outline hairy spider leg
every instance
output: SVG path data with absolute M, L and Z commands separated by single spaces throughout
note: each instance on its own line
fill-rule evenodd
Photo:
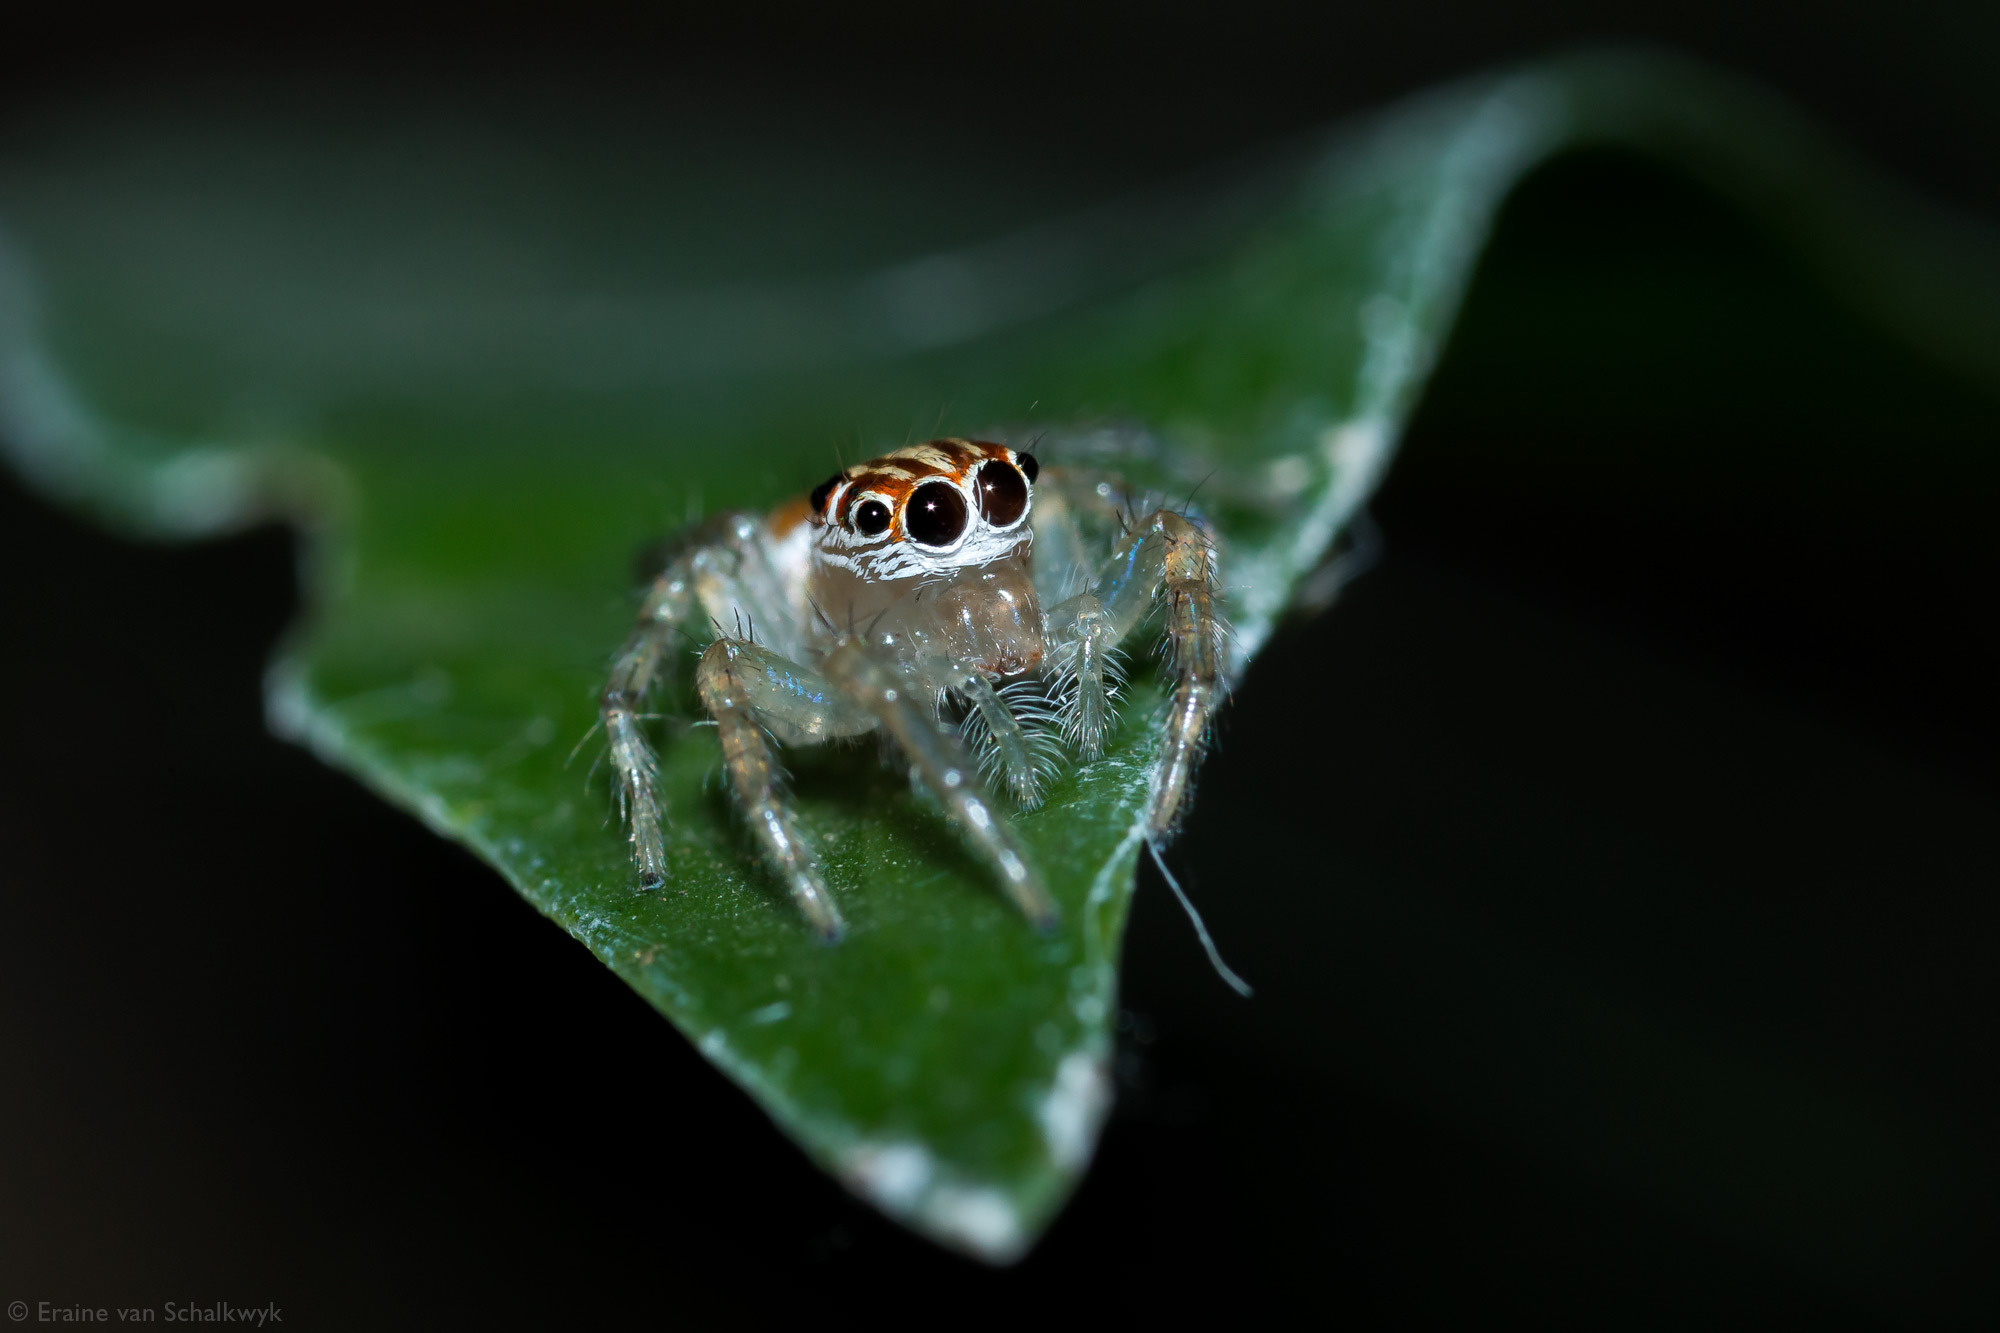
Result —
M 1215 553 L 1213 540 L 1200 520 L 1160 508 L 1131 526 L 1116 543 L 1094 588 L 1050 609 L 1051 631 L 1057 642 L 1056 658 L 1068 676 L 1058 691 L 1065 708 L 1065 728 L 1082 745 L 1093 742 L 1101 749 L 1115 687 L 1116 649 L 1144 622 L 1156 598 L 1166 603 L 1165 657 L 1176 678 L 1148 803 L 1147 832 L 1156 839 L 1166 838 L 1176 827 L 1209 738 L 1210 723 L 1221 696 L 1221 644 L 1224 628 L 1215 608 Z
M 824 656 L 821 670 L 850 703 L 866 709 L 909 762 L 913 781 L 921 782 L 939 801 L 947 816 L 999 874 L 1004 891 L 1038 930 L 1052 930 L 1059 920 L 1058 910 L 1006 822 L 994 808 L 961 746 L 938 723 L 927 692 L 915 686 L 891 665 L 878 659 L 860 638 L 845 637 Z
M 646 698 L 669 671 L 677 633 L 696 605 L 688 558 L 675 561 L 654 580 L 645 597 L 633 631 L 616 658 L 599 702 L 620 816 L 626 825 L 642 888 L 658 888 L 665 882 L 664 809 L 658 793 L 658 762 L 640 724 Z
M 788 657 L 799 658 L 803 646 L 798 633 L 803 608 L 780 571 L 773 552 L 771 528 L 759 516 L 731 512 L 703 529 L 708 538 L 690 552 L 691 574 L 696 597 L 718 633 L 759 641 Z
M 1114 724 L 1113 708 L 1124 688 L 1124 659 L 1117 645 L 1133 628 L 1116 624 L 1098 594 L 1106 544 L 1125 530 L 1120 515 L 1124 500 L 1122 483 L 1114 474 L 1096 469 L 1045 466 L 1037 486 L 1035 517 L 1037 587 L 1043 598 L 1049 657 L 1045 669 L 1056 725 L 1065 742 L 1086 762 L 1102 756 Z
M 1168 718 L 1161 762 L 1156 772 L 1150 803 L 1149 831 L 1158 840 L 1173 831 L 1186 807 L 1195 771 L 1209 742 L 1213 714 L 1221 695 L 1221 662 L 1224 625 L 1215 608 L 1214 546 L 1206 530 L 1190 518 L 1162 510 L 1154 516 L 1164 548 L 1161 589 L 1167 603 L 1166 656 L 1177 680 Z
M 999 771 L 1016 803 L 1023 809 L 1034 809 L 1042 803 L 1041 783 L 1050 757 L 1037 748 L 1036 737 L 1022 724 L 1023 711 L 1031 721 L 1037 720 L 1031 700 L 1017 697 L 1010 703 L 988 677 L 976 669 L 959 670 L 950 689 L 972 707 L 965 724 L 967 743 L 974 753 L 991 759 L 990 767 Z
M 812 743 L 864 733 L 877 725 L 873 716 L 841 699 L 822 675 L 741 637 L 725 637 L 714 640 L 702 654 L 696 673 L 697 689 L 704 709 L 715 722 L 732 791 L 751 828 L 766 861 L 823 941 L 833 943 L 845 932 L 843 919 L 819 872 L 818 859 L 797 828 L 778 767 L 765 737 L 766 729 L 784 744 Z
M 781 585 L 761 540 L 761 528 L 752 516 L 731 512 L 699 528 L 683 552 L 656 577 L 644 597 L 633 631 L 617 656 L 600 699 L 600 720 L 605 730 L 620 816 L 626 824 L 642 888 L 659 888 L 666 880 L 663 828 L 666 812 L 658 791 L 658 762 L 642 726 L 646 700 L 671 673 L 678 635 L 699 609 L 718 621 L 761 606 L 780 610 L 785 605 Z M 775 613 L 767 619 L 767 630 L 789 638 L 786 618 Z
M 1123 664 L 1117 646 L 1120 636 L 1111 614 L 1094 592 L 1083 592 L 1051 607 L 1047 615 L 1055 698 L 1062 734 L 1084 761 L 1102 756 L 1113 724 L 1112 708 L 1124 685 Z

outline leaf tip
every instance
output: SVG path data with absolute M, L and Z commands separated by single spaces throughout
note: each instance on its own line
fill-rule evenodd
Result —
M 1034 1238 L 1013 1198 L 999 1188 L 954 1180 L 925 1146 L 911 1141 L 871 1142 L 857 1144 L 842 1155 L 839 1172 L 850 1189 L 890 1215 L 942 1243 L 993 1265 L 1012 1264 L 1025 1254 Z

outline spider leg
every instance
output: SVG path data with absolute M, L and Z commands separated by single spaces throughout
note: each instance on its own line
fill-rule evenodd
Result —
M 697 690 L 705 709 L 716 724 L 726 770 L 736 800 L 750 824 L 764 858 L 823 941 L 832 943 L 842 936 L 845 924 L 820 874 L 817 858 L 798 830 L 765 734 L 767 728 L 782 739 L 798 743 L 861 733 L 876 725 L 872 716 L 841 699 L 818 673 L 742 638 L 720 638 L 703 651 L 696 673 Z
M 913 778 L 922 782 L 939 799 L 947 816 L 1000 875 L 1004 891 L 1038 929 L 1051 930 L 1059 919 L 1057 909 L 1007 824 L 997 814 L 960 746 L 936 721 L 928 692 L 915 686 L 893 667 L 877 659 L 860 639 L 849 637 L 836 644 L 825 656 L 820 668 L 848 702 L 867 711 L 909 761 Z
M 719 623 L 773 602 L 778 586 L 755 517 L 731 513 L 703 525 L 686 538 L 680 553 L 649 585 L 633 630 L 614 662 L 599 702 L 600 722 L 605 731 L 619 812 L 627 827 L 641 888 L 658 888 L 665 882 L 664 805 L 658 791 L 658 761 L 642 725 L 646 699 L 669 676 L 676 651 L 675 638 L 700 610 Z
M 628 829 L 634 863 L 642 888 L 657 888 L 666 881 L 662 825 L 665 813 L 658 791 L 658 762 L 640 724 L 645 699 L 670 669 L 676 635 L 694 610 L 695 598 L 690 579 L 690 559 L 684 558 L 674 562 L 654 580 L 645 597 L 633 631 L 616 658 L 599 703 L 620 814 Z
M 1162 510 L 1153 517 L 1165 547 L 1161 590 L 1167 605 L 1166 654 L 1176 678 L 1160 759 L 1149 798 L 1148 832 L 1159 840 L 1173 831 L 1186 804 L 1196 767 L 1206 751 L 1214 709 L 1220 700 L 1222 625 L 1214 606 L 1214 549 L 1206 531 L 1194 520 Z
M 1044 605 L 1050 607 L 1092 586 L 1104 549 L 1122 530 L 1123 483 L 1113 474 L 1099 470 L 1046 465 L 1035 484 L 1031 523 L 1035 532 L 1034 561 L 1036 590 Z
M 967 718 L 967 739 L 985 767 L 988 757 L 1004 778 L 1011 795 L 1023 809 L 1034 809 L 1042 803 L 1043 755 L 1036 749 L 1035 738 L 1024 725 L 1017 710 L 1027 703 L 1016 695 L 1013 708 L 985 674 L 975 670 L 966 672 L 953 682 L 952 690 L 966 700 L 974 710 Z
M 1175 678 L 1160 754 L 1149 795 L 1147 830 L 1155 839 L 1165 839 L 1177 825 L 1208 742 L 1211 719 L 1222 695 L 1221 650 L 1223 626 L 1215 607 L 1215 549 L 1210 533 L 1198 519 L 1160 508 L 1137 522 L 1117 541 L 1093 594 L 1084 594 L 1051 610 L 1050 621 L 1060 634 L 1058 656 L 1074 665 L 1090 654 L 1106 657 L 1145 620 L 1156 598 L 1166 603 L 1165 656 Z M 1085 724 L 1084 702 L 1091 689 L 1082 673 L 1068 693 L 1071 729 L 1081 732 Z
M 1045 630 L 1049 653 L 1044 670 L 1064 740 L 1086 761 L 1102 756 L 1115 722 L 1113 707 L 1124 686 L 1123 656 L 1117 647 L 1151 608 L 1151 584 L 1146 585 L 1143 596 L 1118 595 L 1125 585 L 1109 581 L 1101 554 L 1107 546 L 1123 549 L 1127 563 L 1148 554 L 1129 538 L 1124 483 L 1111 472 L 1085 467 L 1045 466 L 1036 485 L 1035 524 L 1037 587 L 1046 608 Z
M 790 606 L 782 579 L 774 565 L 765 528 L 755 516 L 734 513 L 721 516 L 703 529 L 711 539 L 689 553 L 687 564 L 688 576 L 695 599 L 718 628 L 718 632 L 765 643 L 789 657 L 799 657 L 801 648 L 790 626 L 797 617 L 780 613 Z
M 1084 760 L 1101 757 L 1113 723 L 1111 708 L 1124 684 L 1122 660 L 1116 646 L 1119 635 L 1110 613 L 1095 594 L 1086 592 L 1057 604 L 1048 611 L 1049 636 L 1052 643 L 1050 669 L 1055 681 L 1054 692 L 1062 733 Z

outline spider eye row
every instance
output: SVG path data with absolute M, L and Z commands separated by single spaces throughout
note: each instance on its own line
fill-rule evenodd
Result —
M 952 546 L 963 536 L 971 519 L 966 499 L 956 487 L 940 479 L 915 486 L 904 506 L 904 528 L 910 539 L 922 546 L 941 548 Z M 992 527 L 1005 528 L 1019 521 L 1027 511 L 1030 485 L 1040 470 L 1032 454 L 1017 454 L 1018 465 L 997 459 L 982 464 L 973 477 L 973 494 L 981 517 Z M 889 504 L 872 496 L 852 505 L 845 521 L 849 530 L 863 537 L 878 537 L 890 529 L 894 516 Z M 813 490 L 808 500 L 815 511 L 822 511 L 842 478 L 838 474 Z

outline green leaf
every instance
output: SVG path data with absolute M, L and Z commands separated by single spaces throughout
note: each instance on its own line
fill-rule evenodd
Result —
M 1066 914 L 1058 935 L 1034 935 L 926 807 L 866 753 L 792 752 L 799 805 L 853 929 L 840 948 L 820 948 L 752 855 L 717 783 L 713 733 L 669 723 L 664 769 L 674 876 L 665 892 L 638 892 L 603 787 L 571 753 L 591 728 L 595 690 L 632 617 L 634 553 L 699 510 L 773 505 L 848 459 L 946 426 L 1051 431 L 1056 453 L 1111 425 L 1169 446 L 1125 457 L 1134 480 L 1172 493 L 1214 472 L 1201 497 L 1223 535 L 1237 670 L 1261 647 L 1376 484 L 1443 341 L 1500 203 L 1524 175 L 1567 148 L 1613 142 L 1679 161 L 1786 233 L 1854 299 L 1982 377 L 1994 378 L 1995 314 L 1958 239 L 1887 199 L 1779 108 L 1710 76 L 1663 61 L 1599 58 L 1531 69 L 1426 96 L 1240 175 L 1075 213 L 1063 191 L 974 163 L 944 166 L 898 132 L 748 137 L 630 123 L 443 122 L 385 109 L 370 121 L 303 102 L 258 117 L 150 108 L 42 121 L 0 157 L 0 435 L 16 467 L 44 488 L 130 531 L 196 537 L 281 513 L 308 530 L 311 615 L 269 674 L 272 724 L 475 851 L 669 1018 L 831 1172 L 906 1224 L 991 1261 L 1024 1253 L 1087 1165 L 1105 1109 L 1119 942 L 1132 889 L 1159 688 L 1140 680 L 1108 757 L 1067 774 L 1020 829 Z

